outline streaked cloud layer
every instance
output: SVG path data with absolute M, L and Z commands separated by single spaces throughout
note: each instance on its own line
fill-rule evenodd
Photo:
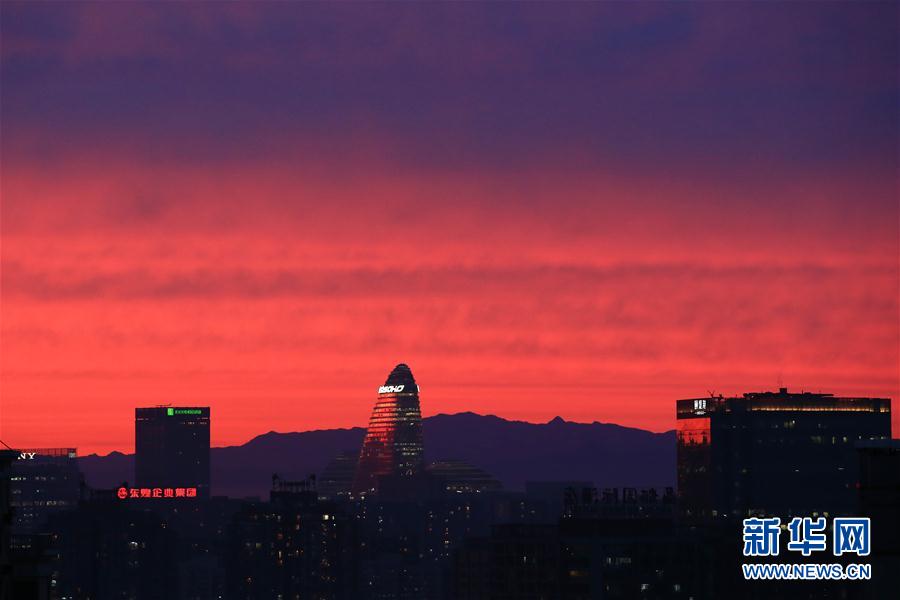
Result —
M 602 420 L 663 430 L 673 426 L 673 399 L 717 391 L 730 393 L 778 386 L 898 398 L 898 67 L 897 4 L 486 5 L 112 4 L 2 5 L 2 35 L 2 391 L 0 438 L 25 446 L 75 444 L 88 451 L 131 448 L 131 414 L 135 404 L 209 402 L 215 411 L 214 444 L 234 444 L 261 432 L 364 424 L 377 386 L 395 362 L 408 361 L 422 384 L 425 413 L 472 410 L 531 420 Z

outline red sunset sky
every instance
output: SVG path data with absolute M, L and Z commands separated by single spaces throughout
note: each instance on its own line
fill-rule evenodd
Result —
M 468 410 L 530 421 L 604 421 L 659 431 L 674 428 L 674 399 L 778 388 L 900 398 L 898 162 L 898 6 L 894 3 L 506 5 L 408 5 L 30 4 L 3 3 L 0 84 L 0 259 L 0 440 L 17 447 L 77 446 L 81 453 L 133 450 L 133 407 L 168 403 L 212 406 L 214 445 L 240 444 L 260 433 L 365 425 L 379 386 L 396 362 L 408 362 L 419 382 L 424 415 Z

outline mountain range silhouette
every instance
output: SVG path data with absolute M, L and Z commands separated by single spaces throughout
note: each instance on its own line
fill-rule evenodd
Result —
M 675 431 L 660 433 L 599 422 L 579 423 L 566 421 L 559 417 L 542 424 L 508 420 L 495 416 L 466 413 L 440 414 L 423 419 L 425 455 L 426 461 L 462 460 L 489 472 L 509 490 L 522 490 L 526 481 L 590 481 L 599 487 L 656 487 L 673 486 L 675 477 Z M 273 473 L 290 480 L 320 473 L 331 459 L 342 452 L 359 450 L 365 433 L 364 427 L 283 433 L 271 431 L 256 437 L 241 446 L 211 448 L 212 491 L 214 495 L 267 498 Z M 126 481 L 133 481 L 133 455 L 114 452 L 106 456 L 90 455 L 78 459 L 87 483 L 94 488 L 112 488 Z

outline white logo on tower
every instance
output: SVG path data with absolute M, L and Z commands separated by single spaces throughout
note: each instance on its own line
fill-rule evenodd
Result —
M 405 386 L 403 385 L 395 385 L 393 386 L 389 385 L 384 386 L 380 386 L 378 390 L 378 394 L 389 393 L 398 393 L 402 392 Z

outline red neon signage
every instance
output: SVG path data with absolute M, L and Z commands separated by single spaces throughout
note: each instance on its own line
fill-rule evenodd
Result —
M 121 487 L 117 489 L 117 497 L 122 500 L 127 499 L 144 499 L 167 498 L 197 498 L 197 487 L 181 488 L 131 488 Z

